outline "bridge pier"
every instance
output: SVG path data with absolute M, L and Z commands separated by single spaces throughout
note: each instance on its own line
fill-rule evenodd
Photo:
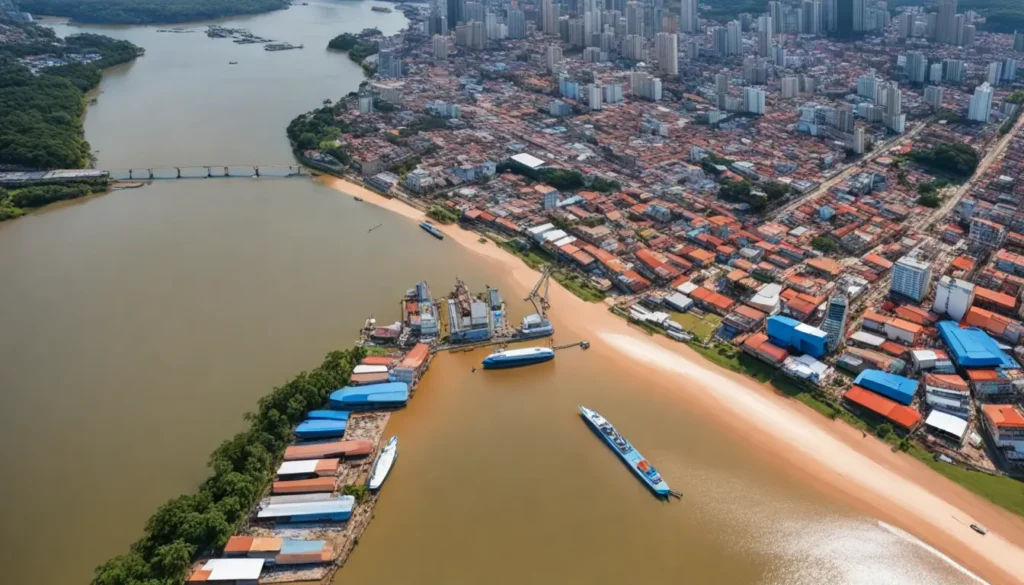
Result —
M 225 177 L 230 177 L 229 170 L 227 166 L 223 167 Z
M 175 168 L 177 172 L 177 177 L 178 179 L 182 178 L 181 175 L 181 170 L 179 167 L 175 167 Z
M 130 169 L 128 170 L 129 174 L 129 178 L 131 181 L 134 177 L 133 178 L 133 173 L 132 169 Z
M 259 171 L 259 167 L 257 166 L 254 167 L 255 175 L 257 178 L 260 177 Z
M 212 178 L 212 168 L 210 167 L 205 167 L 207 171 L 206 179 L 207 178 Z
M 154 179 L 154 174 L 152 169 L 147 169 L 150 181 Z

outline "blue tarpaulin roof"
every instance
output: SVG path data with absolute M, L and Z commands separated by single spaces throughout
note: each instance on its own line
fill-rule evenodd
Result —
M 916 381 L 900 376 L 879 370 L 864 370 L 855 379 L 854 384 L 906 405 L 910 405 L 912 401 L 918 385 Z
M 1000 349 L 997 342 L 985 332 L 977 328 L 960 328 L 956 322 L 950 321 L 942 321 L 937 326 L 941 337 L 949 350 L 954 361 L 962 367 L 985 367 L 1018 368 L 1016 362 Z

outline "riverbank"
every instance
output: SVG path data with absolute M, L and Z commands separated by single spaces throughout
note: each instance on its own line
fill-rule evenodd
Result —
M 606 305 L 585 302 L 557 284 L 551 287 L 553 318 L 560 334 L 600 341 L 590 351 L 623 369 L 635 372 L 652 368 L 672 375 L 671 393 L 710 420 L 753 443 L 795 476 L 875 517 L 912 534 L 961 563 L 972 572 L 993 583 L 1024 583 L 1024 550 L 1014 543 L 1024 542 L 1024 521 L 939 475 L 912 457 L 893 452 L 889 446 L 847 425 L 824 418 L 805 405 L 781 396 L 766 386 L 710 363 L 690 348 L 671 341 L 644 335 L 607 311 Z M 480 244 L 479 235 L 456 226 L 439 226 L 449 238 L 503 267 L 524 293 L 535 283 L 537 274 L 516 257 L 490 243 Z M 323 176 L 318 181 L 334 189 L 420 222 L 424 212 L 395 199 L 388 199 L 346 180 Z M 981 522 L 991 530 L 984 538 L 969 529 L 970 522 Z M 571 321 L 560 316 L 572 315 Z

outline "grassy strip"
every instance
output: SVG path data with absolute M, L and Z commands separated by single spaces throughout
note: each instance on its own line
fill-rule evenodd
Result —
M 555 271 L 552 275 L 562 286 L 573 293 L 580 298 L 588 302 L 602 302 L 605 298 L 605 294 L 596 288 L 587 281 L 585 277 L 574 273 L 567 273 L 559 271 Z

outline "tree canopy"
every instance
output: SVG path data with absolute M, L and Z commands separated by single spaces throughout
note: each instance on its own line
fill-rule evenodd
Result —
M 140 50 L 131 43 L 93 34 L 71 35 L 62 42 L 46 33 L 42 27 L 30 25 L 34 40 L 28 43 L 0 43 L 0 164 L 28 168 L 80 168 L 88 164 L 90 148 L 84 137 L 81 120 L 84 109 L 84 93 L 96 87 L 101 79 L 100 68 L 133 60 Z M 58 57 L 96 52 L 102 58 L 89 64 L 73 63 L 68 65 L 42 69 L 39 75 L 34 75 L 15 59 L 27 55 L 49 54 Z
M 126 24 L 175 23 L 214 19 L 237 15 L 259 13 L 287 8 L 290 3 L 286 0 L 20 0 L 21 9 L 35 14 L 54 16 L 67 16 L 78 22 Z
M 909 155 L 913 160 L 935 173 L 951 175 L 962 178 L 971 177 L 979 164 L 979 156 L 973 147 L 962 143 L 943 143 L 929 149 L 915 150 Z

